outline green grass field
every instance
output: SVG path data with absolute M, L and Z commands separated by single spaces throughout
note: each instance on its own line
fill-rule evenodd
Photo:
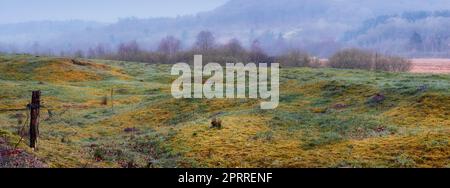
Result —
M 48 167 L 450 167 L 450 75 L 373 72 L 354 70 L 287 68 L 281 70 L 280 105 L 276 110 L 260 110 L 260 101 L 252 99 L 218 99 L 214 100 L 186 99 L 174 99 L 170 93 L 171 82 L 177 78 L 170 75 L 170 65 L 153 65 L 129 62 L 90 60 L 73 61 L 69 59 L 30 56 L 26 55 L 1 55 L 0 60 L 0 110 L 23 108 L 29 103 L 32 90 L 41 90 L 44 108 L 41 113 L 39 150 L 33 152 L 28 149 L 26 139 L 18 147 L 34 155 Z M 19 131 L 26 116 L 27 111 L 0 111 L 0 137 L 6 140 L 6 144 L 13 145 L 19 140 Z M 223 121 L 223 129 L 210 129 L 210 121 L 216 115 Z M 110 92 L 114 87 L 114 110 L 111 105 Z M 379 93 L 383 97 L 373 97 Z

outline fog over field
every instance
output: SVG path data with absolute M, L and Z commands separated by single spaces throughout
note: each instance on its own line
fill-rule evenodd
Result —
M 237 38 L 246 48 L 257 38 L 268 53 L 275 55 L 287 49 L 301 49 L 319 57 L 328 57 L 339 49 L 349 47 L 357 47 L 373 49 L 385 54 L 392 54 L 413 57 L 449 57 L 450 41 L 450 2 L 446 0 L 366 0 L 362 1 L 356 0 L 250 0 L 208 1 L 208 3 L 198 0 L 192 2 L 192 6 L 188 6 L 185 1 L 172 0 L 165 4 L 157 3 L 129 3 L 135 6 L 140 5 L 135 14 L 126 11 L 128 5 L 117 1 L 98 1 L 92 4 L 88 1 L 67 4 L 60 7 L 56 5 L 50 6 L 53 10 L 42 9 L 48 1 L 44 1 L 40 4 L 32 3 L 23 3 L 24 10 L 31 11 L 29 19 L 19 20 L 8 20 L 7 13 L 15 14 L 11 11 L 3 11 L 2 16 L 0 28 L 0 52 L 22 52 L 57 55 L 74 53 L 80 50 L 84 52 L 100 44 L 110 51 L 116 51 L 118 45 L 125 42 L 136 41 L 143 49 L 154 50 L 162 38 L 171 35 L 181 40 L 183 48 L 190 48 L 199 32 L 203 30 L 210 30 L 219 42 L 224 43 L 233 38 Z M 6 10 L 14 4 L 3 2 L 2 9 Z M 103 9 L 97 14 L 91 11 L 92 7 Z M 120 11 L 116 6 L 122 6 L 124 11 Z M 172 10 L 164 14 L 165 9 Z M 33 14 L 34 6 L 38 9 Z M 148 7 L 148 14 L 143 10 Z M 197 8 L 193 5 L 204 5 Z

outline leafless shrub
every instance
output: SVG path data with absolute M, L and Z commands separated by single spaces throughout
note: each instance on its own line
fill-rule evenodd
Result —
M 300 51 L 301 50 L 293 50 L 284 55 L 282 55 L 277 58 L 277 62 L 280 63 L 281 66 L 294 67 L 312 67 L 317 64 L 315 58 L 310 56 L 308 53 Z
M 358 69 L 371 70 L 372 68 L 373 60 L 373 55 L 371 52 L 357 49 L 349 49 L 338 52 L 330 58 L 328 66 L 332 67 L 333 68 L 354 69 Z
M 408 60 L 404 58 L 400 57 L 392 56 L 385 56 L 375 53 L 368 51 L 357 49 L 347 49 L 336 53 L 336 54 L 331 57 L 329 61 L 328 66 L 333 68 L 354 69 L 358 69 L 379 71 L 402 72 L 408 71 L 412 68 L 412 63 Z
M 378 71 L 400 72 L 406 72 L 412 69 L 412 62 L 409 60 L 404 58 L 398 57 L 379 57 L 381 58 L 376 58 L 375 63 L 375 67 L 374 69 Z

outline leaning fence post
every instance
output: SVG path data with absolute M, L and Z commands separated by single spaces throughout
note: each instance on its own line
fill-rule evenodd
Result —
M 39 125 L 40 101 L 41 91 L 33 91 L 32 94 L 32 100 L 30 106 L 29 104 L 30 112 L 30 147 L 34 149 L 33 150 L 35 149 L 37 145 L 37 141 L 39 136 Z
M 110 90 L 111 94 L 110 92 L 111 103 L 111 107 L 113 114 L 114 112 L 114 88 L 111 88 L 111 92 Z

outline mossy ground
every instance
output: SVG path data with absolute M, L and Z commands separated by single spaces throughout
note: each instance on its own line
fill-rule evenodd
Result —
M 210 100 L 188 99 L 173 99 L 170 94 L 170 84 L 176 77 L 170 75 L 170 65 L 152 65 L 128 62 L 85 60 L 83 65 L 73 64 L 69 59 L 13 55 L 0 57 L 0 109 L 23 108 L 30 101 L 31 90 L 42 90 L 43 104 L 46 108 L 42 109 L 40 130 L 39 150 L 33 153 L 49 167 L 450 167 L 450 75 L 372 72 L 353 70 L 296 68 L 281 69 L 280 106 L 275 110 L 260 110 L 258 100 L 243 99 L 233 100 L 224 99 Z M 26 112 L 2 112 L 0 114 L 0 135 L 12 145 L 19 140 L 20 119 L 24 119 Z M 210 124 L 212 117 L 220 117 L 223 123 L 223 129 L 211 129 Z M 114 88 L 114 109 L 111 108 L 110 89 Z M 383 101 L 372 100 L 376 94 L 383 94 Z M 27 150 L 26 142 L 22 142 L 20 147 Z

